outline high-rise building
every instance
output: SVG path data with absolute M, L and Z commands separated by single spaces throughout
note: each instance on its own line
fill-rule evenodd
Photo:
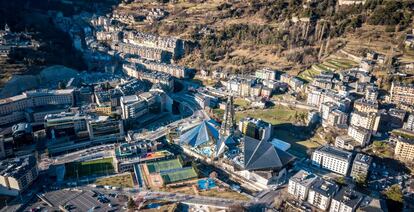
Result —
M 414 114 L 413 114 L 409 115 L 409 116 L 406 123 L 404 125 L 404 129 L 411 131 L 414 131 Z
M 367 113 L 355 111 L 351 113 L 350 124 L 351 125 L 352 125 L 364 128 L 371 131 L 376 132 L 378 131 L 380 123 L 380 118 L 381 118 L 380 114 L 376 113 Z
M 371 137 L 371 131 L 361 127 L 351 125 L 348 129 L 348 135 L 352 137 L 361 147 L 364 147 L 370 143 Z
M 351 177 L 356 180 L 360 180 L 365 181 L 368 175 L 369 170 L 373 159 L 371 156 L 360 153 L 358 153 L 354 159 L 351 171 Z
M 264 140 L 268 141 L 271 138 L 272 134 L 272 125 L 269 123 L 263 121 L 248 117 L 244 118 L 239 121 L 239 129 L 244 135 L 260 140 Z
M 414 85 L 408 85 L 395 83 L 393 82 L 391 86 L 390 93 L 390 101 L 393 103 L 398 105 L 399 104 L 404 103 L 413 105 L 414 103 Z
M 396 143 L 395 152 L 395 157 L 400 160 L 410 162 L 414 161 L 414 139 L 398 136 L 393 136 L 395 137 L 391 137 L 391 141 L 392 140 Z
M 362 98 L 357 100 L 354 103 L 354 110 L 359 112 L 372 113 L 372 112 L 377 113 L 379 109 L 379 106 L 377 101 L 373 101 Z

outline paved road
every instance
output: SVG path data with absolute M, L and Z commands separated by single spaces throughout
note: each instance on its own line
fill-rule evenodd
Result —
M 120 193 L 126 194 L 130 196 L 138 196 L 142 197 L 147 200 L 163 200 L 168 201 L 181 202 L 189 204 L 199 204 L 215 206 L 223 207 L 227 207 L 233 205 L 245 205 L 247 206 L 258 202 L 244 201 L 230 199 L 211 197 L 184 194 L 167 192 L 153 191 L 142 191 L 135 189 L 125 189 Z M 95 190 L 105 194 L 110 193 L 117 193 L 112 190 L 108 190 L 100 188 L 81 187 L 81 189 L 86 190 Z

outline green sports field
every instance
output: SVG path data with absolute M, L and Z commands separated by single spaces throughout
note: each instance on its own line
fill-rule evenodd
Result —
M 87 176 L 100 175 L 104 175 L 113 174 L 114 172 L 114 168 L 112 164 L 112 158 L 103 158 L 103 159 L 81 162 L 73 162 L 65 164 L 65 168 L 66 172 L 65 174 L 65 178 L 69 179 L 70 178 L 79 178 Z

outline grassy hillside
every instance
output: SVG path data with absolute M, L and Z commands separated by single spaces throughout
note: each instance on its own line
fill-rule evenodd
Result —
M 325 58 L 336 53 L 338 49 L 344 48 L 357 51 L 363 47 L 372 48 L 382 53 L 393 46 L 403 53 L 401 57 L 406 57 L 401 47 L 402 37 L 411 27 L 411 21 L 413 13 L 414 1 L 368 0 L 365 5 L 347 6 L 338 6 L 336 0 L 322 0 L 315 4 L 310 4 L 303 0 L 283 0 L 227 1 L 223 0 L 187 1 L 182 0 L 163 3 L 147 3 L 137 2 L 129 4 L 123 4 L 116 9 L 117 12 L 134 14 L 145 8 L 162 8 L 170 13 L 167 17 L 160 21 L 154 23 L 142 22 L 136 22 L 131 27 L 141 30 L 166 35 L 171 35 L 194 41 L 196 49 L 179 63 L 193 67 L 213 70 L 219 68 L 232 72 L 248 72 L 264 66 L 278 68 L 291 69 L 301 72 L 310 68 L 312 64 L 320 62 L 325 65 Z M 306 22 L 296 22 L 291 20 L 308 18 L 309 28 Z M 319 54 L 321 44 L 325 45 L 321 58 Z M 328 39 L 329 45 L 325 47 Z

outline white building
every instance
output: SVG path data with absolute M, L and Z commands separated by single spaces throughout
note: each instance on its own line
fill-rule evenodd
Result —
M 413 114 L 409 115 L 409 116 L 406 123 L 404 125 L 404 129 L 412 131 L 414 131 L 414 114 Z
M 380 114 L 374 112 L 368 113 L 355 111 L 351 113 L 350 118 L 350 125 L 352 125 L 364 128 L 368 130 L 370 130 L 374 132 L 377 132 L 380 124 Z
M 323 120 L 322 125 L 326 127 L 327 126 L 338 127 L 343 128 L 347 126 L 348 114 L 341 111 L 337 109 L 336 109 L 329 113 L 327 120 Z
M 276 71 L 269 68 L 265 68 L 257 70 L 256 69 L 255 76 L 256 78 L 266 80 L 274 80 L 272 81 L 276 80 Z
M 129 96 L 123 96 L 120 101 L 121 103 L 122 117 L 123 119 L 138 118 L 148 113 L 148 105 L 145 99 L 138 97 L 140 96 L 135 95 L 131 95 Z
M 308 196 L 309 190 L 312 184 L 319 179 L 317 176 L 312 173 L 302 170 L 301 170 L 289 179 L 288 189 L 288 193 L 293 196 L 297 199 L 304 201 L 306 200 Z
M 348 135 L 352 137 L 359 145 L 363 147 L 369 144 L 370 143 L 371 135 L 371 131 L 361 127 L 351 125 L 348 129 Z
M 351 151 L 354 150 L 356 146 L 360 146 L 359 145 L 351 136 L 347 135 L 344 135 L 336 137 L 335 142 L 335 147 L 336 147 L 347 150 Z
M 315 150 L 315 151 L 312 155 L 312 164 L 329 170 L 345 176 L 347 175 L 348 171 L 351 161 L 352 157 L 352 153 L 347 151 L 342 150 L 335 147 L 327 146 L 323 146 L 319 148 Z

